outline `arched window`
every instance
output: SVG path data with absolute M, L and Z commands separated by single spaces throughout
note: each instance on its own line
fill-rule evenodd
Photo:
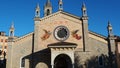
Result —
M 10 36 L 13 36 L 13 31 L 11 31 L 10 34 Z
M 36 10 L 36 17 L 39 17 L 39 13 L 40 14 L 38 10 Z
M 50 15 L 50 9 L 47 9 L 47 16 Z
M 104 65 L 104 61 L 103 56 L 99 56 L 98 59 L 98 63 L 100 67 L 103 67 Z
M 26 59 L 22 58 L 21 57 L 20 68 L 25 68 L 25 60 Z

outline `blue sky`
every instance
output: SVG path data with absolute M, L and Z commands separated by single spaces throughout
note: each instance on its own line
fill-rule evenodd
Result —
M 107 27 L 108 21 L 110 21 L 113 27 L 113 31 L 115 35 L 120 35 L 120 4 L 120 0 L 63 0 L 64 5 L 63 6 L 65 11 L 77 16 L 81 16 L 81 7 L 83 2 L 85 3 L 87 8 L 89 19 L 89 30 L 90 30 L 97 33 L 107 36 Z M 41 17 L 43 17 L 43 8 L 46 1 L 47 0 L 0 0 L 0 31 L 5 31 L 8 36 L 9 29 L 12 22 L 14 22 L 15 28 L 15 35 L 18 36 L 22 36 L 30 32 L 33 32 L 34 30 L 34 22 L 35 8 L 37 4 L 38 3 L 39 3 L 41 11 Z M 58 0 L 51 0 L 51 1 L 53 8 L 53 13 L 58 11 Z

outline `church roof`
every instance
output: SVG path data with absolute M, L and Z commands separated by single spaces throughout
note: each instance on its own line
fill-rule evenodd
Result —
M 99 41 L 105 43 L 107 43 L 107 37 L 102 35 L 95 32 L 89 31 L 89 38 L 91 38 Z
M 105 36 L 92 31 L 89 31 L 90 34 L 97 36 L 104 39 L 107 39 L 107 37 Z
M 16 42 L 20 40 L 25 39 L 25 38 L 34 34 L 34 32 L 30 32 L 32 33 L 29 33 L 25 35 L 15 39 L 14 41 Z

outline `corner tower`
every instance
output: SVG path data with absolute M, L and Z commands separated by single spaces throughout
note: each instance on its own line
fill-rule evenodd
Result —
M 81 11 L 82 9 L 82 16 L 81 21 L 82 19 L 82 25 L 83 37 L 83 51 L 88 51 L 89 50 L 88 47 L 89 49 L 88 44 L 88 21 L 87 10 L 85 4 L 83 2 L 82 6 Z
M 111 68 L 115 68 L 113 64 L 114 63 L 116 59 L 114 59 L 115 55 L 115 38 L 113 33 L 112 24 L 111 26 L 110 22 L 108 22 L 107 31 L 108 29 L 108 39 L 107 37 L 108 43 L 108 52 L 110 64 Z
M 107 31 L 108 29 L 108 47 L 109 53 L 115 53 L 115 40 L 113 32 L 112 25 L 111 26 L 110 22 L 108 22 Z
M 38 39 L 39 35 L 38 36 L 39 30 L 40 18 L 40 8 L 38 3 L 35 9 L 35 13 L 34 24 L 34 43 L 35 41 L 34 46 L 34 50 L 36 51 L 38 47 L 37 48 L 38 43 Z
M 48 16 L 48 15 L 52 14 L 52 6 L 50 0 L 47 0 L 47 1 L 44 7 L 44 16 Z
M 14 23 L 12 21 L 12 25 L 10 27 L 9 31 L 8 44 L 7 53 L 8 51 L 7 56 L 7 61 L 6 65 L 7 63 L 6 68 L 13 68 L 12 65 L 13 61 L 12 63 L 13 58 L 12 60 L 13 55 L 12 57 L 13 51 L 14 39 L 14 32 L 15 28 L 14 27 Z M 9 57 L 8 58 L 8 56 L 9 56 Z

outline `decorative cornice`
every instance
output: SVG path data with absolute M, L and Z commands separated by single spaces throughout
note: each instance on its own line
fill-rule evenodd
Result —
M 25 35 L 14 40 L 16 42 L 21 40 L 34 34 L 34 32 L 30 32 L 32 33 L 29 33 Z
M 88 20 L 88 16 L 82 16 L 81 19 L 84 20 Z
M 52 48 L 70 48 L 71 47 L 76 48 L 77 45 L 67 45 L 59 46 L 61 45 L 51 46 L 53 45 L 47 47 Z
M 39 21 L 42 20 L 38 17 L 35 17 L 34 20 L 35 21 Z
M 61 11 L 61 13 L 69 16 L 77 19 L 79 19 L 81 18 L 70 13 L 63 11 Z
M 103 39 L 107 39 L 107 37 L 97 33 L 90 31 L 88 32 L 93 35 L 94 35 Z
M 65 14 L 66 15 L 74 18 L 80 20 L 80 17 L 74 15 L 64 11 L 59 11 L 57 12 L 56 12 L 50 15 L 44 17 L 40 19 L 41 21 L 49 18 L 59 14 L 62 13 L 60 14 Z
M 78 45 L 74 43 L 64 42 L 60 42 L 56 43 L 50 44 L 47 46 L 50 48 L 55 48 L 53 47 L 57 48 L 55 47 L 60 48 L 58 47 L 62 48 L 69 47 L 73 47 L 73 48 L 77 46 Z
M 107 44 L 107 37 L 104 36 L 93 32 L 89 31 L 89 38 L 91 38 L 104 43 Z

